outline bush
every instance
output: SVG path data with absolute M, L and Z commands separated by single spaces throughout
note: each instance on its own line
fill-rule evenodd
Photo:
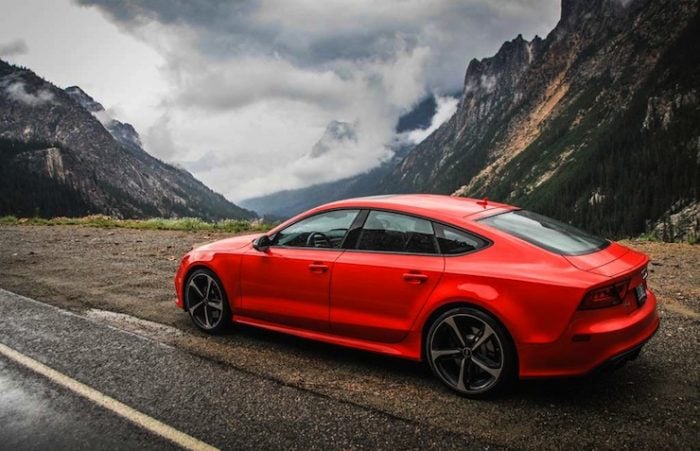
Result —
M 215 222 L 207 222 L 199 218 L 186 217 L 182 218 L 119 219 L 103 215 L 93 215 L 78 218 L 58 217 L 49 219 L 36 217 L 30 218 L 18 218 L 14 216 L 0 216 L 0 225 L 43 225 L 47 226 L 68 225 L 75 225 L 100 228 L 116 228 L 162 230 L 203 231 L 219 231 L 232 233 L 268 231 L 273 225 L 258 221 L 254 221 L 235 219 L 228 219 Z

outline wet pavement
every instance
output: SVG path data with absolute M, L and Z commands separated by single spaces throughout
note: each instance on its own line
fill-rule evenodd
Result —
M 101 408 L 91 402 L 0 356 L 0 449 L 17 450 L 28 450 L 121 449 L 163 449 L 174 448 L 170 443 L 147 432 L 124 419 Z
M 485 448 L 489 446 L 470 437 L 415 423 L 372 409 L 293 387 L 195 356 L 177 349 L 5 291 L 0 289 L 0 342 L 11 348 L 187 434 L 219 448 L 233 449 L 366 448 L 378 449 Z M 149 433 L 0 355 L 0 428 L 1 447 L 11 443 L 10 449 L 100 448 L 104 449 L 171 448 L 171 443 Z

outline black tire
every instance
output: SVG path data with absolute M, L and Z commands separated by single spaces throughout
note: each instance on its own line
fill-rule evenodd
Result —
M 232 314 L 225 291 L 222 284 L 216 274 L 207 269 L 201 268 L 192 272 L 186 280 L 184 288 L 186 307 L 192 321 L 200 330 L 210 334 L 219 334 L 230 327 Z
M 431 323 L 425 338 L 424 347 L 424 354 L 432 371 L 442 383 L 461 395 L 472 398 L 482 398 L 495 396 L 512 388 L 518 377 L 517 354 L 511 339 L 503 326 L 489 314 L 471 307 L 458 307 L 444 312 Z

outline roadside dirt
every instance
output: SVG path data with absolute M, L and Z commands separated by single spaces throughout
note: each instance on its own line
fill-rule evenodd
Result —
M 43 301 L 237 368 L 253 374 L 409 419 L 417 424 L 441 427 L 448 433 L 458 433 L 500 446 L 530 449 L 559 448 L 693 448 L 697 442 L 700 416 L 700 246 L 632 241 L 624 243 L 650 255 L 650 285 L 658 297 L 663 326 L 636 361 L 615 372 L 573 380 L 524 381 L 514 395 L 491 401 L 474 401 L 457 397 L 438 384 L 423 365 L 322 344 L 240 326 L 222 337 L 209 337 L 196 331 L 185 314 L 174 306 L 173 276 L 181 256 L 195 244 L 230 236 L 219 233 L 100 229 L 72 226 L 1 226 L 0 231 L 0 287 Z

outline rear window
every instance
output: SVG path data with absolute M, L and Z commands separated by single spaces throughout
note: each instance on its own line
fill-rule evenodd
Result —
M 517 237 L 537 246 L 552 252 L 563 255 L 581 255 L 591 253 L 609 246 L 609 241 L 590 234 L 570 225 L 538 214 L 523 210 L 519 210 L 491 216 L 480 221 L 495 228 Z
M 489 244 L 482 239 L 457 229 L 436 223 L 434 227 L 439 247 L 442 254 L 449 255 L 455 255 L 473 251 L 474 250 Z

